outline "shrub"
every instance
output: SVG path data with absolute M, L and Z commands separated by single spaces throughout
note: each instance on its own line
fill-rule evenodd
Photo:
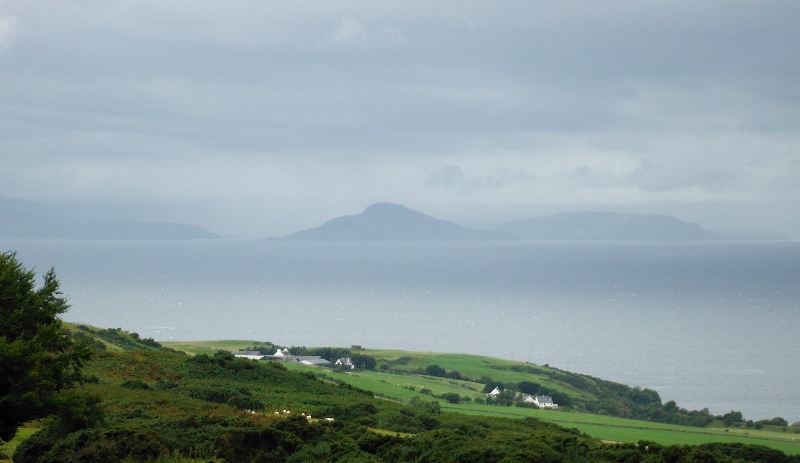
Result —
M 406 365 L 415 359 L 413 358 L 415 357 L 407 356 L 403 356 L 399 358 L 394 360 L 389 361 L 390 366 L 391 365 Z
M 165 391 L 174 389 L 178 387 L 178 384 L 172 381 L 157 381 L 153 386 L 154 389 L 162 391 Z
M 147 390 L 151 389 L 148 384 L 138 379 L 130 380 L 124 381 L 121 385 L 121 387 L 129 389 L 140 390 Z
M 445 369 L 437 365 L 428 365 L 424 371 L 426 375 L 438 377 L 444 377 L 448 374 Z
M 234 388 L 227 385 L 217 385 L 195 386 L 181 390 L 191 397 L 209 402 L 226 404 L 241 410 L 263 410 L 266 406 L 251 395 L 253 394 L 246 388 Z
M 781 417 L 774 417 L 776 418 L 769 419 L 765 419 L 759 420 L 754 423 L 759 424 L 766 425 L 783 426 L 787 426 L 789 425 L 788 420 L 785 419 Z
M 446 393 L 441 395 L 440 397 L 448 402 L 453 404 L 457 404 L 461 402 L 461 398 L 459 394 L 450 392 L 452 393 Z

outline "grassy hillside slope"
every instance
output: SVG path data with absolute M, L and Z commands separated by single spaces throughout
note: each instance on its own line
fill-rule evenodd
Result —
M 603 413 L 588 413 L 581 403 L 599 403 L 603 400 L 594 392 L 576 387 L 572 384 L 588 384 L 609 383 L 626 394 L 637 389 L 591 377 L 527 363 L 474 355 L 375 349 L 359 349 L 357 353 L 372 356 L 379 361 L 375 371 L 361 370 L 350 373 L 289 363 L 284 364 L 291 370 L 312 373 L 333 382 L 349 384 L 372 392 L 378 397 L 404 403 L 414 400 L 437 400 L 443 410 L 465 414 L 514 418 L 533 417 L 577 429 L 600 439 L 621 442 L 651 441 L 666 445 L 679 444 L 699 444 L 713 442 L 733 442 L 763 444 L 794 455 L 800 454 L 800 429 L 766 425 L 762 430 L 748 429 L 744 423 L 728 427 L 721 421 L 714 420 L 704 427 L 693 427 L 611 416 Z M 523 381 L 534 382 L 570 398 L 576 406 L 563 406 L 557 411 L 510 406 L 488 405 L 474 402 L 485 398 L 485 384 L 477 382 L 416 373 L 431 365 L 436 365 L 450 372 L 457 371 L 459 375 L 472 379 L 491 377 L 495 383 L 513 386 Z M 254 341 L 212 341 L 166 343 L 172 347 L 193 352 L 202 352 L 206 347 L 227 345 L 236 350 L 254 345 Z M 447 394 L 456 394 L 471 401 L 454 404 L 443 398 Z M 594 391 L 603 389 L 595 386 Z
M 84 326 L 72 326 L 73 336 L 94 345 L 97 354 L 84 368 L 85 384 L 64 397 L 69 406 L 56 415 L 20 431 L 31 435 L 17 444 L 14 462 L 90 462 L 94 461 L 227 462 L 493 462 L 676 461 L 742 462 L 747 461 L 799 463 L 800 459 L 765 446 L 734 443 L 665 446 L 655 442 L 607 443 L 580 431 L 575 425 L 566 428 L 535 417 L 546 411 L 465 403 L 451 406 L 460 413 L 445 411 L 443 400 L 405 388 L 390 381 L 404 376 L 444 388 L 477 388 L 477 382 L 374 372 L 353 375 L 316 369 L 299 371 L 301 367 L 239 359 L 223 349 L 207 355 L 203 345 L 192 345 L 195 356 L 118 329 L 105 330 Z M 413 393 L 400 400 L 387 400 L 347 382 L 356 379 L 385 387 L 386 394 L 402 391 Z M 507 418 L 485 413 L 489 409 L 530 413 Z M 209 343 L 240 349 L 239 342 Z M 458 359 L 468 372 L 468 357 Z M 555 415 L 574 415 L 568 413 L 550 412 Z M 447 358 L 439 357 L 434 360 L 443 363 Z

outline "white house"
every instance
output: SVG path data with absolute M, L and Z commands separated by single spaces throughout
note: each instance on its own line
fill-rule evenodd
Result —
M 487 397 L 497 397 L 501 392 L 498 387 L 495 387 L 492 391 L 487 394 Z
M 355 368 L 355 366 L 350 358 L 351 357 L 342 357 L 344 358 L 339 358 L 335 363 L 335 365 L 343 368 L 344 369 L 351 370 Z
M 541 396 L 537 396 L 533 399 L 533 403 L 540 408 L 549 408 L 554 409 L 558 407 L 556 403 L 554 405 L 552 397 L 543 395 L 539 395 Z

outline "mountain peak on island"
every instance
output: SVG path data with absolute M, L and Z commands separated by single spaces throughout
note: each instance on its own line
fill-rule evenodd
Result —
M 380 202 L 369 205 L 361 214 L 363 216 L 397 216 L 404 215 L 409 216 L 420 215 L 424 215 L 424 214 L 417 212 L 405 206 L 398 204 L 387 202 Z
M 361 214 L 344 216 L 333 219 L 318 227 L 300 231 L 279 239 L 295 241 L 482 241 L 513 240 L 513 236 L 505 232 L 475 229 L 464 227 L 455 223 L 435 218 L 401 205 L 387 202 L 380 202 L 368 206 Z

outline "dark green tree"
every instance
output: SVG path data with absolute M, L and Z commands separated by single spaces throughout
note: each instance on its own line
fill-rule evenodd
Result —
M 357 368 L 365 370 L 374 370 L 377 364 L 377 360 L 373 357 L 367 355 L 361 354 L 350 354 L 351 360 L 355 366 Z
M 724 414 L 722 417 L 725 426 L 730 426 L 744 422 L 743 421 L 743 416 L 741 412 L 735 411 L 731 411 L 731 412 Z
M 60 393 L 81 380 L 80 369 L 84 361 L 89 358 L 91 351 L 87 345 L 75 342 L 58 317 L 70 307 L 59 291 L 59 285 L 53 268 L 45 274 L 41 288 L 35 288 L 35 273 L 25 268 L 17 259 L 15 253 L 8 252 L 0 254 L 0 440 L 8 441 L 13 437 L 19 425 L 27 421 L 47 416 L 69 406 L 70 398 Z
M 445 369 L 437 365 L 429 365 L 425 368 L 424 372 L 426 375 L 440 377 L 444 377 L 448 374 Z
M 538 393 L 541 389 L 541 385 L 537 383 L 529 381 L 521 381 L 517 386 L 519 391 L 526 394 L 534 395 Z
M 445 393 L 440 397 L 450 403 L 455 404 L 457 404 L 461 402 L 461 397 L 456 393 L 451 392 L 449 393 Z
M 787 426 L 789 425 L 788 420 L 785 419 L 781 417 L 776 417 L 772 419 L 764 419 L 756 421 L 757 424 L 767 425 L 782 426 Z
M 648 405 L 652 404 L 661 405 L 661 399 L 658 393 L 654 390 L 646 388 L 642 389 L 637 386 L 627 391 L 626 396 L 635 403 L 641 405 Z

